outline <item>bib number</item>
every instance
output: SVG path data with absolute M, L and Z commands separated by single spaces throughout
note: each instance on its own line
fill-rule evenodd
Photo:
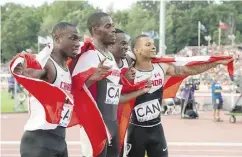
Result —
M 63 108 L 61 115 L 61 118 L 59 124 L 59 126 L 66 127 L 67 127 L 70 122 L 72 114 L 73 107 L 74 106 L 69 104 L 65 104 L 64 103 Z
M 160 114 L 162 110 L 159 102 L 158 99 L 154 99 L 156 100 L 152 100 L 138 105 L 134 108 L 137 119 L 139 122 L 143 122 L 152 120 L 160 116 Z
M 116 85 L 112 83 L 107 83 L 107 89 L 105 103 L 107 104 L 111 104 L 118 105 L 120 97 L 122 87 L 123 86 L 118 84 Z

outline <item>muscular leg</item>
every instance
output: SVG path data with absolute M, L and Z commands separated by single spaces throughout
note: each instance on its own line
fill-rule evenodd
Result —
M 127 157 L 144 157 L 145 155 L 145 144 L 147 135 L 146 132 L 146 128 L 141 127 L 130 124 L 129 128 L 128 129 L 127 144 L 126 149 L 127 153 Z
M 20 150 L 21 157 L 64 157 L 68 157 L 67 152 L 67 148 L 66 144 L 65 139 L 60 137 L 46 132 L 47 131 L 41 130 L 37 130 L 35 131 L 26 131 L 21 139 Z M 63 156 L 63 152 L 64 152 L 65 155 Z
M 161 124 L 154 127 L 150 128 L 149 127 L 148 136 L 147 147 L 147 151 L 148 157 L 168 157 L 168 150 L 166 141 L 162 125 Z

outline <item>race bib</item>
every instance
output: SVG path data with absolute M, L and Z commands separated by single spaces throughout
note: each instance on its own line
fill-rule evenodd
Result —
M 59 126 L 66 127 L 67 127 L 70 122 L 72 114 L 73 109 L 73 105 L 68 104 L 64 104 L 63 107 L 62 113 L 61 114 L 61 118 L 59 124 Z
M 152 120 L 160 116 L 160 114 L 162 110 L 159 102 L 158 99 L 154 99 L 156 100 L 152 100 L 138 105 L 134 108 L 137 119 L 139 122 L 143 122 Z
M 108 104 L 118 105 L 121 93 L 122 85 L 116 84 L 118 85 L 111 83 L 107 83 L 107 89 L 105 103 Z

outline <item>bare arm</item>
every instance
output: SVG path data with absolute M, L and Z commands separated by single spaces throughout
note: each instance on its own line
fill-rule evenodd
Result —
M 179 76 L 196 75 L 202 73 L 212 68 L 213 68 L 220 64 L 216 62 L 212 62 L 214 63 L 209 63 L 200 65 L 188 66 L 176 66 L 172 64 L 169 64 L 169 67 L 167 69 L 167 74 L 171 76 Z
M 139 90 L 125 94 L 121 95 L 120 98 L 119 103 L 124 103 L 141 95 L 148 92 L 150 88 L 146 88 Z
M 221 90 L 215 90 L 215 93 L 221 93 L 223 91 Z
M 95 81 L 96 80 L 92 80 L 90 77 L 85 83 L 85 84 L 87 87 L 88 89 Z
M 18 64 L 15 68 L 13 72 L 17 74 L 22 75 L 33 78 L 35 78 L 39 79 L 46 75 L 47 71 L 46 68 L 38 70 L 36 69 L 29 68 L 25 68 L 23 64 L 19 63 L 21 64 Z

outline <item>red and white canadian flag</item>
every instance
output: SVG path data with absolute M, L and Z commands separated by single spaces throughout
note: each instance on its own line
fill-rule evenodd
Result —
M 35 55 L 36 54 L 21 53 L 14 57 L 10 64 L 10 71 L 17 81 L 20 84 L 33 96 L 40 102 L 43 107 L 45 111 L 46 119 L 47 122 L 52 124 L 56 124 L 56 128 L 57 127 L 60 121 L 62 110 L 63 110 L 64 102 L 68 101 L 70 104 L 74 105 L 72 96 L 60 88 L 54 85 L 39 79 L 32 78 L 25 76 L 16 74 L 13 72 L 15 67 L 20 63 L 25 64 L 23 65 L 27 68 L 35 69 L 38 70 L 43 69 L 49 58 L 52 50 L 52 45 L 47 45 L 39 54 Z M 70 121 L 66 126 L 66 127 L 70 127 L 75 125 L 80 124 L 75 108 L 73 108 L 72 117 Z
M 195 57 L 187 57 L 169 58 L 163 57 L 165 58 L 157 58 L 152 61 L 154 63 L 167 63 L 182 66 L 192 66 L 199 65 L 216 62 L 217 61 L 227 59 L 232 59 L 232 57 L 230 56 L 215 56 L 217 57 L 209 56 L 197 56 Z M 121 149 L 123 145 L 122 144 L 124 141 L 124 139 L 128 125 L 133 108 L 134 107 L 135 99 L 134 99 L 127 102 L 119 105 L 118 112 L 119 129 L 120 143 L 120 149 Z M 162 98 L 164 99 L 167 98 L 171 98 L 175 97 L 178 90 L 180 86 L 183 81 L 187 76 L 174 76 L 170 77 L 166 77 L 166 78 L 163 90 L 163 94 Z M 234 72 L 233 63 L 233 61 L 227 65 L 227 69 L 230 77 L 232 77 Z M 134 89 L 130 88 L 130 89 L 125 89 L 127 90 L 122 92 L 126 93 Z M 128 88 L 128 84 L 126 84 L 126 88 Z M 141 87 L 142 89 L 142 84 Z

